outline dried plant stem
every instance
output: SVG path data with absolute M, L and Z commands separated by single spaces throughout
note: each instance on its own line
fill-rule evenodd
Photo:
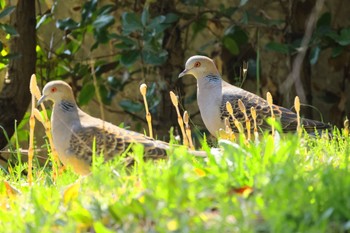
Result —
M 246 126 L 247 134 L 247 138 L 249 142 L 251 139 L 251 123 L 246 112 L 246 108 L 243 102 L 239 99 L 238 101 L 238 105 L 242 113 L 244 114 Z
M 32 163 L 34 155 L 34 137 L 35 119 L 34 115 L 35 103 L 35 97 L 32 93 L 32 102 L 31 113 L 29 121 L 29 127 L 30 125 L 29 134 L 29 139 L 28 158 L 28 173 L 27 177 L 29 185 L 31 186 L 32 184 L 33 179 L 32 172 Z
M 297 117 L 297 132 L 299 137 L 301 136 L 302 132 L 301 124 L 300 113 L 300 100 L 298 96 L 296 96 L 294 102 L 294 106 L 296 111 Z
M 227 101 L 226 104 L 226 108 L 231 117 L 232 117 L 234 124 L 238 130 L 239 133 L 244 135 L 244 129 L 242 125 L 235 117 L 233 113 L 233 109 L 231 103 Z
M 275 117 L 273 109 L 273 100 L 272 96 L 270 92 L 267 92 L 267 101 L 270 108 L 271 113 L 272 125 L 271 123 L 272 136 L 274 136 L 275 126 L 274 128 L 275 121 Z
M 146 100 L 147 85 L 145 84 L 141 84 L 140 88 L 140 92 L 143 97 L 144 104 L 145 106 L 146 116 L 146 120 L 148 124 L 149 131 L 149 135 L 152 139 L 153 137 L 152 122 L 152 118 L 148 108 L 147 98 Z
M 189 124 L 189 115 L 187 111 L 185 111 L 183 115 L 183 119 L 185 124 L 186 135 L 189 143 L 189 147 L 193 150 L 194 150 L 194 146 L 193 144 L 191 130 Z
M 344 129 L 343 133 L 344 131 L 344 136 L 347 136 L 345 137 L 349 136 L 349 121 L 347 117 L 344 122 Z
M 258 141 L 259 139 L 257 125 L 257 120 L 256 122 L 257 118 L 256 109 L 253 107 L 251 107 L 251 114 L 253 119 L 254 127 L 254 135 L 255 141 Z
M 178 101 L 177 96 L 173 93 L 175 92 L 170 91 L 170 95 L 172 103 L 174 106 L 176 110 L 178 118 L 178 123 L 180 127 L 182 133 L 183 139 L 183 144 L 186 146 L 188 146 L 188 140 L 187 136 L 185 132 L 183 120 L 180 114 L 180 112 L 178 106 Z
M 30 91 L 32 95 L 32 112 L 31 117 L 34 117 L 42 123 L 45 129 L 45 131 L 47 138 L 48 138 L 51 150 L 51 157 L 53 169 L 53 179 L 54 181 L 57 175 L 58 171 L 58 169 L 62 167 L 61 166 L 58 156 L 57 152 L 54 146 L 51 131 L 51 124 L 45 107 L 43 103 L 40 105 L 43 111 L 43 118 L 42 116 L 37 108 L 35 108 L 36 104 L 35 98 L 40 100 L 41 94 L 40 90 L 38 86 L 37 87 L 36 77 L 34 73 L 31 78 L 30 87 Z

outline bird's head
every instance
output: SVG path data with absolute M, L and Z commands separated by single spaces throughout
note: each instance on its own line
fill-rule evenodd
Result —
M 190 57 L 187 61 L 185 65 L 185 70 L 179 74 L 179 78 L 184 76 L 185 75 L 189 74 L 193 75 L 196 79 L 198 79 L 202 77 L 206 77 L 208 75 L 215 75 L 220 76 L 220 75 L 215 65 L 213 60 L 205 56 L 197 55 Z
M 46 84 L 43 89 L 43 93 L 41 98 L 38 100 L 37 104 L 40 105 L 43 101 L 47 100 L 51 100 L 54 102 L 58 102 L 62 100 L 72 100 L 74 101 L 73 93 L 71 88 L 66 82 L 59 80 L 55 80 L 57 81 L 51 81 Z

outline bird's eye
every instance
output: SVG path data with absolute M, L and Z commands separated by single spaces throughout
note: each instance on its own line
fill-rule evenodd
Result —
M 51 89 L 51 93 L 55 93 L 57 90 L 57 88 L 56 87 L 52 87 Z
M 201 65 L 201 63 L 200 62 L 196 62 L 194 65 L 194 67 L 200 67 Z

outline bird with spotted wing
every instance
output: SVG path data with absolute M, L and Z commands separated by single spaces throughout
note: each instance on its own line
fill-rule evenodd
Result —
M 243 123 L 245 122 L 245 115 L 240 111 L 237 100 L 241 100 L 245 106 L 247 114 L 251 122 L 253 123 L 250 110 L 253 106 L 256 110 L 258 127 L 262 130 L 269 130 L 271 128 L 265 119 L 271 116 L 271 109 L 266 100 L 252 93 L 230 84 L 223 80 L 213 60 L 205 56 L 196 55 L 189 58 L 185 65 L 185 70 L 179 74 L 179 78 L 185 75 L 193 75 L 197 81 L 197 99 L 200 112 L 204 123 L 208 130 L 212 135 L 217 136 L 220 129 L 225 129 L 225 125 L 224 121 L 227 116 L 230 121 L 231 127 L 234 132 L 239 132 L 233 123 L 233 120 L 227 111 L 226 106 L 226 101 L 230 102 L 234 111 L 234 115 L 237 120 Z M 297 115 L 292 111 L 281 106 L 273 105 L 273 112 L 277 120 L 279 120 L 284 132 L 292 132 L 297 130 Z M 330 129 L 330 125 L 319 121 L 302 118 L 301 123 L 307 132 L 312 133 L 316 130 L 320 131 Z
M 94 141 L 96 148 L 96 155 L 103 154 L 106 161 L 123 152 L 132 144 L 138 143 L 144 145 L 144 157 L 153 159 L 166 158 L 166 150 L 170 148 L 168 143 L 151 138 L 139 133 L 121 128 L 100 119 L 91 116 L 81 110 L 77 105 L 71 88 L 66 82 L 57 80 L 47 83 L 43 89 L 43 96 L 38 100 L 38 105 L 45 100 L 50 100 L 54 102 L 51 118 L 53 142 L 59 157 L 63 164 L 72 166 L 73 170 L 78 174 L 85 175 L 89 173 L 93 154 L 92 148 Z M 202 151 L 188 151 L 193 155 L 203 157 L 207 155 Z

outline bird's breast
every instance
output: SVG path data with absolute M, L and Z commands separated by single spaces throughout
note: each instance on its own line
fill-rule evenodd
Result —
M 224 124 L 220 116 L 221 95 L 215 90 L 198 89 L 197 91 L 197 98 L 198 104 L 202 119 L 205 125 L 208 130 L 212 135 L 216 136 L 218 131 L 220 128 L 224 128 Z

